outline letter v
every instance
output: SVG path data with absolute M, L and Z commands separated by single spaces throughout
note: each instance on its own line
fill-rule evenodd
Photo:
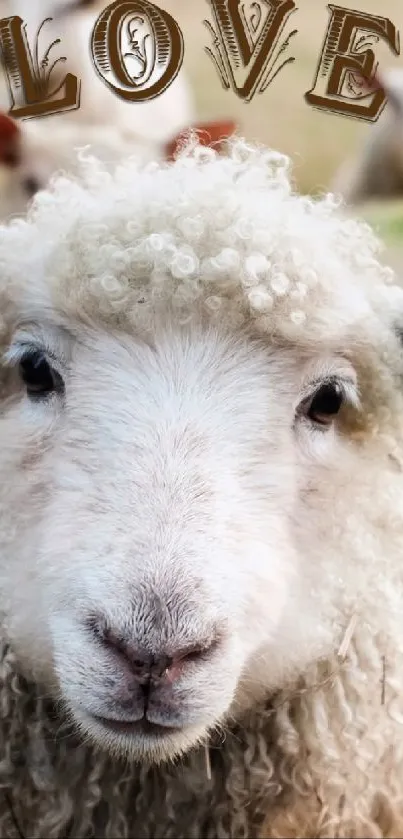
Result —
M 215 20 L 217 31 L 214 30 L 209 21 L 204 21 L 214 36 L 215 55 L 208 47 L 207 52 L 213 60 L 224 87 L 229 89 L 231 85 L 235 93 L 246 102 L 250 101 L 257 92 L 263 92 L 284 65 L 295 59 L 288 58 L 273 74 L 275 59 L 269 65 L 275 46 L 290 15 L 296 9 L 293 0 L 262 0 L 251 4 L 249 15 L 245 10 L 245 0 L 207 0 L 211 7 Z M 266 15 L 262 9 L 263 2 L 267 8 Z M 288 39 L 296 33 L 295 29 Z

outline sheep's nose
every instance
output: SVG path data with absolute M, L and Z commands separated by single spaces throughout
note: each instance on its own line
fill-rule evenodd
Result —
M 119 656 L 124 663 L 130 667 L 130 671 L 138 684 L 147 687 L 150 683 L 155 684 L 164 679 L 171 683 L 178 678 L 186 666 L 208 656 L 216 649 L 219 638 L 215 636 L 199 644 L 191 644 L 187 646 L 175 647 L 172 651 L 172 644 L 170 650 L 160 650 L 154 654 L 141 650 L 133 639 L 125 636 L 109 627 L 100 620 L 91 618 L 87 623 L 88 627 L 105 648 L 115 655 Z
M 122 652 L 131 667 L 131 670 L 139 684 L 147 684 L 151 681 L 156 682 L 171 671 L 175 663 L 175 658 L 164 654 L 156 656 L 145 654 L 141 655 L 138 651 L 133 651 L 125 644 L 122 651 L 119 645 L 117 650 Z M 112 646 L 116 649 L 116 645 L 112 642 Z

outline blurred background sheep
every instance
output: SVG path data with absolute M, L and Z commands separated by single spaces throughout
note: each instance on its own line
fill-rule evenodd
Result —
M 0 217 L 4 219 L 23 211 L 36 191 L 45 186 L 55 170 L 62 169 L 73 171 L 77 166 L 75 148 L 91 145 L 92 150 L 106 162 L 112 162 L 135 151 L 150 159 L 163 155 L 165 145 L 183 129 L 193 123 L 195 116 L 193 92 L 183 69 L 163 96 L 133 108 L 112 93 L 95 71 L 89 49 L 91 33 L 95 22 L 105 4 L 96 0 L 83 2 L 72 0 L 0 0 L 0 11 L 3 17 L 19 14 L 25 23 L 32 56 L 39 59 L 41 75 L 49 75 L 49 89 L 54 90 L 63 84 L 67 70 L 75 74 L 80 81 L 80 107 L 44 118 L 29 120 L 17 120 L 18 130 L 7 117 L 10 100 L 7 77 L 3 67 L 0 88 L 0 108 L 4 109 L 0 121 L 0 159 L 3 163 L 0 173 Z M 25 104 L 23 98 L 13 90 L 17 105 Z M 3 66 L 8 57 L 3 54 Z
M 62 40 L 54 55 L 67 55 L 68 62 L 60 68 L 79 73 L 82 83 L 80 111 L 22 123 L 23 131 L 40 134 L 31 141 L 44 147 L 42 157 L 46 160 L 60 153 L 63 123 L 82 122 L 92 144 L 96 135 L 100 143 L 101 131 L 117 132 L 119 123 L 124 122 L 128 143 L 139 142 L 150 149 L 157 143 L 165 143 L 176 130 L 188 123 L 234 118 L 245 138 L 267 144 L 291 156 L 294 162 L 297 187 L 306 193 L 318 193 L 334 189 L 347 193 L 363 160 L 370 159 L 368 170 L 387 167 L 392 154 L 399 159 L 391 174 L 383 176 L 393 183 L 382 195 L 364 196 L 374 199 L 359 208 L 359 213 L 370 220 L 391 249 L 392 259 L 403 266 L 403 205 L 399 201 L 399 182 L 403 183 L 403 152 L 399 153 L 403 138 L 403 111 L 400 119 L 395 98 L 375 125 L 313 108 L 305 100 L 305 93 L 312 89 L 329 19 L 329 10 L 325 0 L 312 0 L 294 11 L 287 22 L 281 42 L 296 29 L 279 61 L 294 58 L 279 73 L 263 94 L 258 94 L 246 104 L 231 90 L 224 90 L 206 47 L 212 47 L 212 36 L 204 21 L 213 19 L 208 0 L 158 0 L 157 5 L 172 14 L 181 27 L 186 42 L 183 72 L 172 88 L 149 104 L 127 104 L 118 99 L 98 77 L 91 61 L 88 44 L 91 27 L 108 0 L 0 0 L 1 17 L 19 13 L 28 23 L 30 43 L 38 26 L 46 16 L 54 16 L 53 29 L 46 26 L 41 36 L 45 49 L 55 32 Z M 399 0 L 386 0 L 381 9 L 377 0 L 355 0 L 354 9 L 388 17 L 401 33 L 403 26 L 403 10 Z M 403 57 L 394 57 L 387 45 L 382 42 L 374 45 L 380 69 L 398 78 L 399 67 L 403 81 Z M 3 185 L 9 176 L 8 166 L 0 166 L 0 216 Z M 8 111 L 9 95 L 3 78 L 0 105 Z M 73 141 L 67 132 L 62 158 L 64 166 Z M 372 157 L 367 150 L 374 147 L 378 153 Z M 245 5 L 251 7 L 251 0 L 246 0 Z
M 337 172 L 331 188 L 340 195 L 348 205 L 357 205 L 368 201 L 393 199 L 398 197 L 403 198 L 403 69 L 399 68 L 380 72 L 376 80 L 376 85 L 383 90 L 387 98 L 387 105 L 372 130 L 367 133 L 363 145 L 352 159 L 345 161 Z
M 299 187 L 306 192 L 326 190 L 341 163 L 356 150 L 371 127 L 368 123 L 316 110 L 306 103 L 303 95 L 312 88 L 329 18 L 328 6 L 325 0 L 310 0 L 291 14 L 282 39 L 296 28 L 299 32 L 291 38 L 287 51 L 283 53 L 282 58 L 295 57 L 295 61 L 283 68 L 264 94 L 255 96 L 252 102 L 245 104 L 231 91 L 224 90 L 212 61 L 204 47 L 211 47 L 211 36 L 203 21 L 212 18 L 209 3 L 205 0 L 157 0 L 156 4 L 174 16 L 183 31 L 185 43 L 184 69 L 189 79 L 198 119 L 213 119 L 228 115 L 238 120 L 247 139 L 258 140 L 280 149 L 294 158 L 297 169 L 296 174 Z M 76 39 L 69 37 L 74 19 L 85 14 L 95 21 L 101 9 L 109 5 L 106 0 L 0 0 L 1 17 L 19 13 L 27 22 L 31 31 L 54 10 L 53 15 L 65 11 L 64 23 L 54 23 L 54 29 L 63 41 L 54 54 L 65 55 L 69 51 L 68 62 L 73 71 L 78 49 Z M 399 0 L 386 0 L 380 9 L 378 0 L 354 0 L 353 9 L 389 17 L 398 29 L 403 30 L 403 9 Z M 382 42 L 374 47 L 381 67 L 403 67 L 403 57 L 395 58 Z M 82 117 L 89 106 L 85 101 L 85 85 L 83 80 L 82 89 Z M 141 111 L 145 105 L 125 105 L 129 112 Z M 46 119 L 49 127 L 62 118 L 60 114 Z M 111 109 L 115 106 L 113 94 L 107 89 Z M 50 27 L 46 27 L 41 37 L 45 45 Z M 78 41 L 81 51 L 86 39 L 82 37 Z M 68 48 L 69 41 L 74 47 L 73 55 Z M 160 99 L 167 101 L 166 92 Z

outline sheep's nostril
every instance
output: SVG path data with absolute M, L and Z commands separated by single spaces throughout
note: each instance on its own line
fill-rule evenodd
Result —
M 141 684 L 150 681 L 156 681 L 162 678 L 172 666 L 174 661 L 170 656 L 164 655 L 155 656 L 146 654 L 140 658 L 137 653 L 135 658 L 132 657 L 130 648 L 126 648 L 126 657 L 136 678 Z
M 179 662 L 187 663 L 196 662 L 209 656 L 210 656 L 216 647 L 218 643 L 215 639 L 213 643 L 201 645 L 191 647 L 179 653 L 176 659 Z

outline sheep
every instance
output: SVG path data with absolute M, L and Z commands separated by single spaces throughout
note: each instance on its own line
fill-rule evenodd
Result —
M 186 75 L 181 71 L 170 87 L 155 100 L 138 104 L 131 104 L 121 100 L 108 89 L 96 73 L 89 55 L 88 43 L 100 4 L 94 3 L 84 8 L 54 0 L 26 3 L 22 0 L 16 6 L 3 0 L 0 9 L 3 16 L 19 13 L 26 24 L 32 40 L 42 20 L 49 16 L 48 41 L 62 35 L 62 53 L 67 55 L 69 71 L 76 73 L 81 82 L 80 109 L 18 124 L 6 113 L 10 103 L 6 76 L 2 77 L 0 127 L 0 218 L 4 220 L 13 215 L 23 213 L 34 194 L 46 185 L 53 173 L 61 169 L 76 173 L 76 151 L 78 147 L 91 146 L 93 152 L 107 164 L 135 152 L 142 154 L 145 160 L 163 157 L 173 158 L 185 132 L 190 128 L 198 131 L 204 142 L 220 143 L 235 130 L 232 121 L 221 120 L 198 124 L 195 120 L 195 112 L 190 85 Z M 66 64 L 58 64 L 52 76 L 53 84 L 62 83 L 66 70 Z
M 403 829 L 402 693 L 403 689 L 403 496 L 402 492 L 403 436 L 403 294 L 390 268 L 381 264 L 378 241 L 365 223 L 343 217 L 332 195 L 314 199 L 295 193 L 288 157 L 236 138 L 225 156 L 191 141 L 171 163 L 144 164 L 135 157 L 109 171 L 91 155 L 81 155 L 79 177 L 60 176 L 34 198 L 27 216 L 0 227 L 0 473 L 0 605 L 1 625 L 0 712 L 0 836 L 58 837 L 291 837 L 398 837 Z
M 122 137 L 119 129 L 114 126 L 92 124 L 78 125 L 72 121 L 56 118 L 51 129 L 41 121 L 33 121 L 27 124 L 14 121 L 6 114 L 0 112 L 0 219 L 4 221 L 13 216 L 24 214 L 33 196 L 47 185 L 53 174 L 61 170 L 77 175 L 77 150 L 81 147 L 87 147 L 108 166 L 135 153 L 145 161 L 157 159 L 173 160 L 190 132 L 196 133 L 202 145 L 211 145 L 221 150 L 236 128 L 232 120 L 218 120 L 190 125 L 166 142 L 145 141 L 140 138 Z
M 53 41 L 60 38 L 60 44 L 55 46 L 50 55 L 52 61 L 59 57 L 66 57 L 66 62 L 57 63 L 51 75 L 52 86 L 62 82 L 67 71 L 77 75 L 81 82 L 80 93 L 80 108 L 57 116 L 58 121 L 103 125 L 107 124 L 119 127 L 123 137 L 131 138 L 143 144 L 157 144 L 170 141 L 176 134 L 195 121 L 195 107 L 190 82 L 183 68 L 163 94 L 152 100 L 136 103 L 129 103 L 113 93 L 96 71 L 91 55 L 90 46 L 91 33 L 98 16 L 105 6 L 105 2 L 76 3 L 63 0 L 0 0 L 0 8 L 4 17 L 19 14 L 26 24 L 28 36 L 31 46 L 42 22 L 47 21 L 41 30 L 39 40 L 40 52 L 44 52 Z
M 342 196 L 346 204 L 353 206 L 374 199 L 396 198 L 403 195 L 403 69 L 394 68 L 378 75 L 378 84 L 383 87 L 388 102 L 378 121 L 370 128 L 363 147 L 355 158 L 344 162 L 338 170 L 331 186 L 332 191 Z
M 5 220 L 12 216 L 24 213 L 34 194 L 40 189 L 44 188 L 53 174 L 60 170 L 77 173 L 77 148 L 88 146 L 105 163 L 112 163 L 135 152 L 146 160 L 165 158 L 172 160 L 179 149 L 188 130 L 196 131 L 201 143 L 221 148 L 225 140 L 235 131 L 235 123 L 231 120 L 196 122 L 195 109 L 189 80 L 182 70 L 168 89 L 155 100 L 138 104 L 131 104 L 121 100 L 108 89 L 96 73 L 89 55 L 88 43 L 100 6 L 97 2 L 84 4 L 47 0 L 47 3 L 19 0 L 18 4 L 2 0 L 0 10 L 3 16 L 18 13 L 26 23 L 31 40 L 42 21 L 48 19 L 47 37 L 49 42 L 58 37 L 62 39 L 61 53 L 68 57 L 68 70 L 76 73 L 81 82 L 80 109 L 18 124 L 6 113 L 10 94 L 3 74 L 0 98 L 4 111 L 0 116 L 0 219 Z M 57 81 L 61 84 L 66 71 L 66 64 L 58 64 L 52 76 L 53 84 Z

